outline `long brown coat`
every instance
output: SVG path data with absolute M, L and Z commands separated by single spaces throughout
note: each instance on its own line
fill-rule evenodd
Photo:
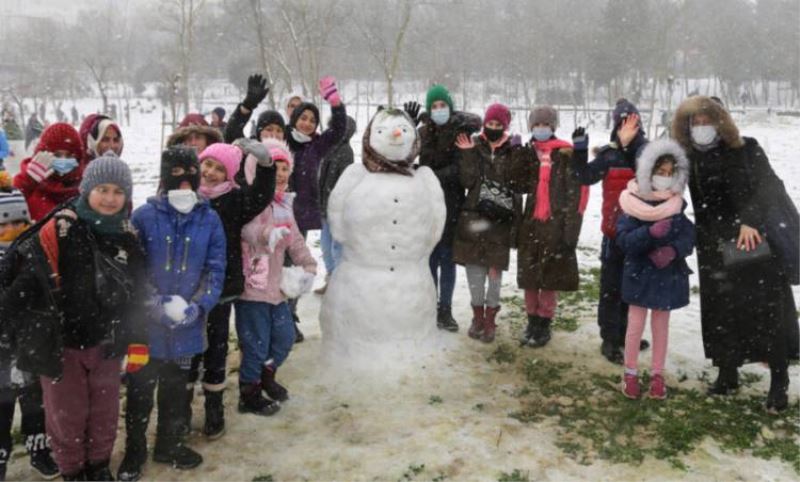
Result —
M 490 221 L 482 217 L 476 210 L 478 202 L 481 183 L 481 163 L 483 163 L 484 173 L 487 179 L 502 183 L 517 191 L 521 188 L 516 185 L 511 172 L 511 159 L 513 151 L 519 149 L 511 147 L 509 139 L 493 152 L 485 138 L 479 136 L 474 138 L 475 144 L 473 148 L 461 151 L 461 157 L 459 163 L 459 175 L 461 186 L 468 191 L 465 202 L 459 215 L 453 245 L 453 258 L 456 263 L 498 268 L 504 270 L 508 269 L 509 261 L 509 252 L 514 243 L 515 225 L 521 215 L 521 196 L 515 196 L 515 212 L 514 219 L 505 222 L 499 221 Z
M 571 165 L 572 149 L 565 148 L 554 150 L 551 154 L 552 164 L 550 190 L 550 204 L 551 218 L 543 223 L 533 219 L 540 164 L 532 145 L 528 144 L 515 152 L 512 158 L 512 177 L 518 180 L 525 180 L 522 191 L 528 195 L 517 236 L 518 262 L 517 284 L 522 289 L 540 289 L 560 291 L 577 291 L 579 283 L 579 276 L 576 249 L 582 223 L 582 216 L 579 212 L 581 187 L 574 175 Z

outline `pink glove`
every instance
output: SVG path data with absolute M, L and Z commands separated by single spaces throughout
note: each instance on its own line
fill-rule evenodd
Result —
M 52 153 L 45 151 L 39 151 L 34 157 L 28 165 L 27 173 L 31 178 L 37 182 L 41 182 L 51 176 L 54 171 L 52 167 L 55 157 Z
M 319 91 L 321 95 L 331 106 L 336 107 L 341 104 L 341 99 L 336 84 L 336 79 L 330 75 L 319 80 Z
M 651 261 L 657 269 L 662 269 L 669 265 L 677 256 L 676 250 L 671 246 L 664 246 L 655 249 L 648 254 L 648 256 Z
M 658 239 L 665 237 L 668 233 L 671 227 L 671 218 L 667 218 L 658 221 L 651 225 L 649 229 L 649 233 L 651 237 Z

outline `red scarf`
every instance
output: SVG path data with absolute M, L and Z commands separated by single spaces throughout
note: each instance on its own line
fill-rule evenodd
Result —
M 544 141 L 534 141 L 533 145 L 540 163 L 538 181 L 536 193 L 536 202 L 533 214 L 533 219 L 544 222 L 548 220 L 551 215 L 550 200 L 550 186 L 552 166 L 552 159 L 551 155 L 554 150 L 573 147 L 571 143 L 555 138 Z M 578 208 L 578 212 L 582 215 L 585 211 L 588 200 L 589 191 L 587 186 L 581 186 L 581 194 Z

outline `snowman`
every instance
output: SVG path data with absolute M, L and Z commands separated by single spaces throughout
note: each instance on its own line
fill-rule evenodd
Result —
M 432 170 L 426 167 L 414 169 L 413 162 L 420 150 L 420 140 L 411 120 L 402 110 L 380 110 L 371 120 L 363 137 L 362 164 L 352 164 L 344 171 L 329 199 L 328 216 L 332 235 L 342 246 L 342 260 L 332 275 L 320 312 L 324 362 L 338 366 L 345 362 L 356 368 L 382 368 L 394 366 L 433 351 L 436 343 L 436 295 L 428 260 L 443 231 L 446 215 L 443 191 Z

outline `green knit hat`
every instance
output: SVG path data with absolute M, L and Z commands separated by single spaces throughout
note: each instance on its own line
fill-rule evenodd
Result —
M 451 113 L 454 109 L 453 102 L 449 92 L 446 87 L 440 84 L 435 84 L 428 90 L 426 98 L 426 110 L 430 113 L 432 104 L 437 101 L 443 101 L 449 106 Z

